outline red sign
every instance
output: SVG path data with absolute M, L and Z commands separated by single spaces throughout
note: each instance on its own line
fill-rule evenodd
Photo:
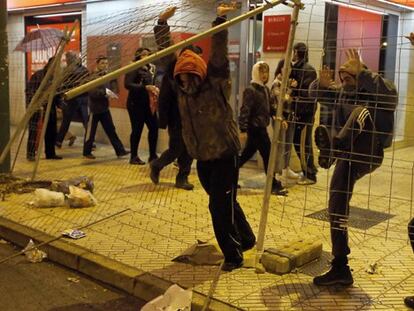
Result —
M 263 52 L 285 52 L 287 47 L 288 40 L 290 28 L 291 15 L 277 15 L 275 16 L 264 16 L 263 41 Z
M 23 8 L 41 6 L 46 5 L 61 4 L 79 1 L 80 0 L 7 0 L 7 8 L 10 9 Z

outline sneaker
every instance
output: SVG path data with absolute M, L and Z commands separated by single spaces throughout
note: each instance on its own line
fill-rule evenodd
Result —
M 284 196 L 286 196 L 288 194 L 288 190 L 282 186 L 282 184 L 278 181 L 276 181 L 274 180 L 272 187 L 271 193 L 275 195 Z
M 329 131 L 326 126 L 322 125 L 319 125 L 315 130 L 315 142 L 320 152 L 318 159 L 318 162 L 321 167 L 326 169 L 330 168 L 334 161 L 331 145 L 330 135 Z
M 181 180 L 176 180 L 175 187 L 181 189 L 188 190 L 192 190 L 194 189 L 194 185 L 188 182 L 188 178 Z
M 84 158 L 89 159 L 96 159 L 96 157 L 91 153 L 92 154 L 88 154 L 84 155 Z
M 68 147 L 69 146 L 73 146 L 74 143 L 77 137 L 75 136 L 71 136 L 69 139 Z
M 145 165 L 145 162 L 143 161 L 137 156 L 138 157 L 131 158 L 129 162 L 132 165 Z
M 150 162 L 150 177 L 151 181 L 155 184 L 157 184 L 159 183 L 160 169 L 156 167 L 152 164 Z
M 409 297 L 405 297 L 404 302 L 405 305 L 410 308 L 414 309 L 414 296 L 407 296 Z
M 282 170 L 282 177 L 285 179 L 299 179 L 300 177 L 300 175 L 296 173 L 288 167 L 287 168 Z
M 349 286 L 353 284 L 353 279 L 349 266 L 345 266 L 341 267 L 337 267 L 333 266 L 332 267 L 328 272 L 320 276 L 318 276 L 313 279 L 313 283 L 318 286 L 329 286 L 336 285 Z
M 311 185 L 316 184 L 317 181 L 315 176 L 315 178 L 310 178 L 304 177 L 300 179 L 297 183 L 299 185 Z
M 240 260 L 242 261 L 237 262 L 225 261 L 222 266 L 221 270 L 224 271 L 230 272 L 243 266 L 243 259 Z

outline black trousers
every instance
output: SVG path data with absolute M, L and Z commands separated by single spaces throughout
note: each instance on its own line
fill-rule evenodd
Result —
M 130 136 L 131 158 L 132 159 L 138 156 L 138 149 L 144 125 L 145 124 L 148 129 L 148 142 L 149 148 L 150 158 L 156 158 L 156 151 L 158 136 L 158 122 L 156 114 L 152 114 L 150 110 L 149 105 L 142 105 L 128 104 L 127 108 L 129 115 L 132 130 Z
M 193 159 L 188 153 L 183 140 L 182 136 L 182 132 L 180 128 L 172 128 L 168 127 L 169 139 L 169 145 L 168 149 L 164 151 L 158 159 L 154 160 L 152 165 L 160 170 L 171 163 L 176 159 L 178 164 L 179 170 L 175 180 L 179 181 L 185 181 L 188 177 L 191 171 L 191 166 Z
M 55 150 L 56 132 L 57 122 L 56 109 L 53 104 L 50 112 L 49 119 L 47 126 L 44 139 L 45 149 L 45 154 L 47 158 L 52 157 L 56 155 Z M 38 126 L 39 122 L 41 122 L 42 114 L 41 112 L 35 112 L 30 119 L 28 124 L 29 128 L 29 132 L 27 144 L 27 148 L 26 155 L 27 153 L 27 158 L 31 158 L 35 157 L 39 141 L 38 140 L 40 127 L 39 129 Z
M 258 150 L 262 158 L 264 166 L 265 174 L 267 174 L 271 145 L 270 139 L 266 128 L 249 128 L 247 132 L 247 138 L 246 145 L 240 157 L 240 166 L 241 168 Z M 275 179 L 273 181 L 274 184 L 277 183 Z
M 332 253 L 337 260 L 338 264 L 343 264 L 347 262 L 346 256 L 351 252 L 348 243 L 348 235 L 349 203 L 351 199 L 355 183 L 365 175 L 371 173 L 380 166 L 383 160 L 383 148 L 378 138 L 375 134 L 375 128 L 371 118 L 369 116 L 365 121 L 365 126 L 362 132 L 354 131 L 356 120 L 359 115 L 352 113 L 348 119 L 347 126 L 343 128 L 339 134 L 334 137 L 334 142 L 339 143 L 347 143 L 352 141 L 350 148 L 346 151 L 339 154 L 330 185 L 329 210 L 331 230 Z
M 68 131 L 71 122 L 78 113 L 81 116 L 82 122 L 85 129 L 87 128 L 88 120 L 88 115 L 87 98 L 77 98 L 77 99 L 69 101 L 66 106 L 63 110 L 63 117 L 61 125 L 59 131 L 57 135 L 56 142 L 61 143 L 63 142 L 65 136 Z
M 89 117 L 88 125 L 87 129 L 85 133 L 85 140 L 83 150 L 83 155 L 88 155 L 92 153 L 92 148 L 95 138 L 97 127 L 99 122 L 100 122 L 114 149 L 117 155 L 125 153 L 124 147 L 117 134 L 110 111 L 108 111 L 101 113 L 96 113 L 98 114 L 91 113 Z
M 310 179 L 316 180 L 317 169 L 314 164 L 314 158 L 313 151 L 312 132 L 314 120 L 314 115 L 300 115 L 297 120 L 295 125 L 293 141 L 294 147 L 299 159 L 301 164 L 301 168 L 305 176 Z
M 237 188 L 239 168 L 238 167 L 238 156 L 224 158 L 210 161 L 197 161 L 197 170 L 199 179 L 203 187 L 209 196 L 209 208 L 212 219 L 215 235 L 226 261 L 237 262 L 242 258 L 242 249 L 249 245 L 255 244 L 255 236 L 237 200 Z

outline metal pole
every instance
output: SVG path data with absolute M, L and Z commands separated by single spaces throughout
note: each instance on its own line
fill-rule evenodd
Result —
M 10 138 L 10 109 L 9 105 L 10 101 L 9 94 L 9 73 L 8 50 L 7 25 L 7 1 L 0 1 L 0 104 L 0 150 L 4 150 Z M 0 173 L 10 173 L 10 149 L 5 154 L 2 161 L 0 163 Z
M 120 76 L 143 66 L 156 60 L 172 53 L 180 49 L 204 38 L 212 35 L 240 22 L 271 8 L 279 4 L 287 4 L 287 0 L 275 0 L 267 2 L 264 6 L 248 12 L 237 17 L 194 36 L 155 53 L 138 61 L 125 66 L 96 79 L 84 84 L 65 93 L 65 99 L 69 100 L 91 90 Z
M 256 249 L 257 247 L 256 262 L 256 268 L 263 252 L 264 244 L 264 239 L 267 221 L 272 184 L 273 181 L 276 163 L 275 163 L 278 150 L 278 141 L 282 119 L 283 105 L 282 105 L 286 92 L 291 64 L 293 47 L 299 12 L 302 6 L 300 5 L 294 5 L 288 42 L 287 51 L 285 55 L 285 61 L 283 71 L 283 76 L 280 95 L 279 94 L 276 116 L 275 128 L 273 132 L 270 156 L 269 157 L 269 164 L 266 178 L 266 182 L 260 221 Z M 259 272 L 260 268 L 255 270 Z

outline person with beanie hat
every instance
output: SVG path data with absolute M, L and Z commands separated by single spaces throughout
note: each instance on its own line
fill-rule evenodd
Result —
M 237 200 L 237 186 L 239 170 L 238 163 L 238 153 L 240 149 L 240 143 L 236 123 L 233 118 L 233 112 L 228 102 L 230 86 L 230 74 L 228 54 L 228 30 L 226 29 L 212 35 L 211 49 L 208 64 L 194 52 L 186 51 L 178 57 L 174 72 L 174 76 L 178 84 L 178 100 L 184 142 L 190 155 L 197 160 L 197 172 L 201 184 L 209 196 L 209 206 L 216 238 L 224 257 L 223 270 L 229 271 L 243 266 L 243 251 L 252 248 L 255 244 L 255 236 Z M 213 24 L 214 26 L 226 21 L 226 13 L 235 10 L 235 5 L 220 4 L 217 9 L 217 17 Z
M 263 160 L 266 175 L 267 173 L 271 144 L 269 136 L 267 132 L 267 127 L 270 123 L 271 116 L 275 116 L 274 98 L 266 84 L 269 78 L 269 65 L 265 62 L 259 61 L 252 67 L 252 80 L 250 85 L 244 90 L 242 106 L 241 105 L 239 120 L 239 128 L 242 134 L 242 141 L 247 132 L 247 138 L 246 145 L 240 157 L 240 167 L 242 167 L 258 150 Z M 277 179 L 273 177 L 272 189 L 272 193 L 278 195 L 286 195 L 287 191 Z
M 310 83 L 314 81 L 317 77 L 315 69 L 308 62 L 308 49 L 306 44 L 302 42 L 297 42 L 293 48 L 292 69 L 289 78 L 297 81 L 297 86 L 292 89 L 292 111 L 295 117 L 293 142 L 296 153 L 300 161 L 303 177 L 296 183 L 303 185 L 308 185 L 316 183 L 317 179 L 317 169 L 314 164 L 312 137 L 312 132 L 317 104 L 314 99 L 309 98 L 308 90 Z M 283 68 L 284 64 L 284 58 L 278 64 L 277 68 Z M 292 174 L 293 177 L 297 177 Z
M 195 186 L 188 181 L 188 177 L 191 171 L 191 167 L 193 160 L 187 151 L 182 137 L 181 122 L 178 106 L 178 96 L 177 92 L 178 86 L 174 78 L 174 70 L 177 59 L 176 55 L 173 53 L 161 59 L 160 61 L 165 73 L 162 78 L 158 101 L 159 105 L 158 109 L 159 127 L 164 129 L 168 128 L 169 141 L 168 142 L 168 149 L 163 152 L 159 158 L 150 163 L 150 179 L 155 184 L 159 183 L 160 172 L 166 166 L 177 160 L 178 170 L 175 183 L 176 188 L 187 190 L 192 190 Z M 154 28 L 155 39 L 159 49 L 164 49 L 172 45 L 170 28 L 167 22 L 175 13 L 176 7 L 173 6 L 168 8 L 160 14 L 157 24 Z M 186 50 L 190 50 L 198 54 L 202 54 L 202 49 L 196 46 L 190 45 L 182 49 L 182 53 Z
M 350 250 L 348 243 L 348 236 L 349 204 L 355 184 L 363 176 L 371 173 L 382 164 L 384 153 L 384 148 L 389 147 L 392 142 L 394 119 L 394 114 L 398 100 L 398 96 L 395 86 L 392 82 L 369 70 L 363 63 L 358 52 L 350 49 L 347 53 L 348 60 L 340 67 L 339 74 L 342 85 L 337 85 L 333 80 L 333 71 L 325 66 L 320 72 L 319 78 L 312 83 L 309 90 L 311 96 L 320 101 L 327 101 L 333 108 L 333 123 L 331 127 L 321 125 L 316 128 L 315 135 L 316 144 L 320 151 L 320 157 L 325 158 L 322 162 L 325 168 L 329 168 L 336 159 L 336 164 L 330 183 L 328 208 L 330 221 L 333 260 L 331 269 L 326 273 L 313 279 L 313 284 L 320 286 L 342 285 L 347 286 L 353 284 L 353 278 L 348 263 L 348 257 Z
M 129 163 L 133 165 L 143 165 L 146 163 L 140 159 L 138 155 L 138 149 L 144 125 L 145 123 L 148 129 L 149 162 L 158 158 L 156 151 L 158 136 L 158 124 L 156 112 L 157 107 L 155 105 L 159 90 L 154 84 L 155 73 L 156 69 L 153 64 L 148 64 L 125 75 L 124 87 L 129 91 L 127 101 L 127 108 L 131 123 L 130 145 L 131 151 Z M 135 62 L 149 55 L 151 51 L 148 48 L 142 47 L 136 50 L 134 60 Z

